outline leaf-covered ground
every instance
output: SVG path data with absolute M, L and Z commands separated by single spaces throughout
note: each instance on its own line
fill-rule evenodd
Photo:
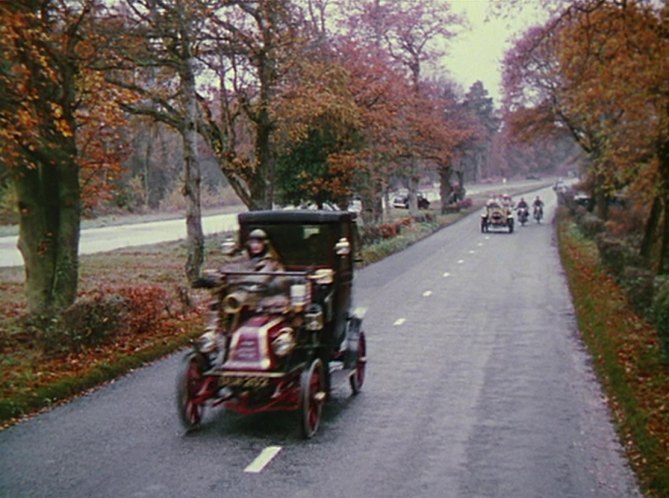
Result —
M 620 437 L 625 447 L 632 466 L 649 496 L 669 497 L 669 362 L 662 354 L 657 334 L 653 327 L 634 313 L 625 295 L 612 277 L 602 270 L 594 243 L 583 238 L 567 217 L 563 216 L 559 225 L 561 252 L 577 315 L 580 332 L 593 358 L 595 369 L 607 395 Z

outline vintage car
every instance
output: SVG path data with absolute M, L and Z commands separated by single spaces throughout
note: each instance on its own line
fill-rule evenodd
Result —
M 258 229 L 265 231 L 284 268 L 274 272 L 241 271 L 224 267 L 200 281 L 200 286 L 210 288 L 214 297 L 210 311 L 214 316 L 215 327 L 210 325 L 185 356 L 177 380 L 177 406 L 182 424 L 188 429 L 199 426 L 206 406 L 223 404 L 227 410 L 243 414 L 251 414 L 270 411 L 294 411 L 298 413 L 302 435 L 308 439 L 318 431 L 323 407 L 333 388 L 347 382 L 355 395 L 359 392 L 364 381 L 366 364 L 366 341 L 362 326 L 364 310 L 351 308 L 355 255 L 357 249 L 356 214 L 344 211 L 293 210 L 289 211 L 257 211 L 238 214 L 239 235 L 236 247 L 243 247 L 251 231 Z
M 514 227 L 514 219 L 512 209 L 508 206 L 503 205 L 501 202 L 495 201 L 489 201 L 481 214 L 481 232 L 485 233 L 490 231 L 491 228 L 501 228 L 508 229 L 509 233 L 513 233 Z

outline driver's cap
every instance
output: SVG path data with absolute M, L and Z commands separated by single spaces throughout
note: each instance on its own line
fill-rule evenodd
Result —
M 259 240 L 264 241 L 267 239 L 267 235 L 265 231 L 261 229 L 258 228 L 253 230 L 249 233 L 248 239 L 255 239 Z

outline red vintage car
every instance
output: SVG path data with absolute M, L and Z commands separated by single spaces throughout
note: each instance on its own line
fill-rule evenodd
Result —
M 206 407 L 223 404 L 228 410 L 244 414 L 283 410 L 297 411 L 303 436 L 309 439 L 318 431 L 323 407 L 333 386 L 347 380 L 354 395 L 359 392 L 364 382 L 366 363 L 366 343 L 362 325 L 364 309 L 352 310 L 351 301 L 356 243 L 355 213 L 329 211 L 298 210 L 294 211 L 257 211 L 240 214 L 238 248 L 243 247 L 251 230 L 261 229 L 266 232 L 286 271 L 276 272 L 243 271 L 223 268 L 200 283 L 212 290 L 216 326 L 208 328 L 185 356 L 177 378 L 177 404 L 180 420 L 188 430 L 200 425 Z

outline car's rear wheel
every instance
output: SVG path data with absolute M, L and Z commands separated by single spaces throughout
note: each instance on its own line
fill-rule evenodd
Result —
M 304 438 L 310 438 L 314 436 L 319 427 L 324 403 L 327 395 L 326 390 L 323 362 L 318 358 L 313 360 L 308 369 L 302 372 L 300 386 L 300 399 L 299 406 L 301 431 Z
M 358 394 L 360 391 L 364 382 L 366 366 L 366 341 L 364 332 L 360 332 L 359 335 L 356 356 L 356 365 L 349 379 L 351 388 L 353 394 Z

